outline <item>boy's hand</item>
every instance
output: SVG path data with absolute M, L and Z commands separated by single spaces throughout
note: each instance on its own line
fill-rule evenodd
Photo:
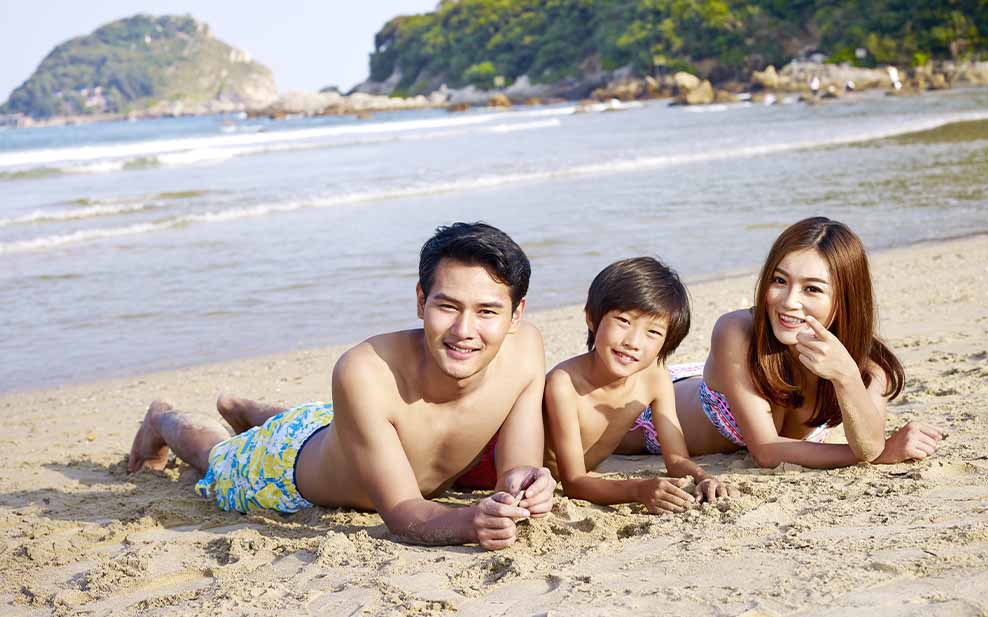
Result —
M 639 488 L 638 501 L 643 504 L 650 513 L 656 514 L 663 511 L 678 512 L 683 512 L 696 501 L 694 497 L 680 488 L 677 484 L 670 480 L 659 478 L 643 481 Z
M 714 478 L 706 478 L 697 485 L 697 491 L 700 502 L 704 502 L 713 503 L 718 498 L 737 497 L 737 492 L 735 488 Z
M 529 517 L 531 512 L 516 505 L 517 499 L 509 493 L 501 491 L 489 496 L 476 505 L 472 522 L 477 541 L 485 550 L 496 550 L 506 548 L 515 542 L 517 533 L 515 521 Z
M 506 491 L 513 495 L 521 494 L 520 507 L 529 511 L 532 517 L 544 517 L 551 511 L 553 495 L 556 487 L 556 482 L 547 468 L 543 467 L 517 467 L 507 472 L 504 477 L 503 484 Z

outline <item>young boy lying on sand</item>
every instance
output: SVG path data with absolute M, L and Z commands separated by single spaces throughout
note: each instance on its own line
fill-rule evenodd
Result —
M 661 448 L 668 474 L 674 477 L 694 476 L 700 501 L 729 496 L 734 490 L 709 475 L 690 458 L 676 412 L 673 384 L 664 359 L 678 347 L 691 326 L 688 294 L 675 272 L 653 258 L 642 257 L 616 262 L 599 273 L 590 286 L 585 310 L 588 329 L 588 352 L 564 361 L 547 374 L 544 405 L 548 435 L 546 464 L 561 481 L 566 495 L 604 505 L 633 502 L 642 503 L 649 512 L 682 511 L 697 499 L 682 489 L 683 484 L 660 478 L 609 480 L 587 474 L 616 450 L 643 411 L 650 419 L 651 434 Z

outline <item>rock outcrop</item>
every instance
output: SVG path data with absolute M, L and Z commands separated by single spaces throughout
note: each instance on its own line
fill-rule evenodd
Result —
M 268 104 L 278 96 L 271 70 L 251 59 L 248 54 L 211 36 L 207 25 L 187 16 L 162 16 L 138 15 L 106 24 L 89 35 L 75 38 L 59 45 L 47 55 L 33 75 L 15 90 L 0 109 L 0 113 L 21 114 L 33 118 L 50 118 L 54 116 L 159 115 L 199 114 L 241 110 Z
M 284 94 L 271 104 L 249 110 L 251 116 L 266 116 L 277 119 L 292 116 L 320 116 L 325 115 L 362 114 L 385 111 L 393 111 L 439 107 L 446 106 L 447 94 L 441 91 L 434 92 L 428 97 L 421 95 L 414 97 L 393 97 L 356 92 L 346 95 L 333 91 L 315 93 L 299 91 L 292 91 Z

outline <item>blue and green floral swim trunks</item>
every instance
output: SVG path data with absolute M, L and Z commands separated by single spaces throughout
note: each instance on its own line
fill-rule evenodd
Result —
M 196 492 L 204 497 L 213 496 L 218 507 L 224 510 L 245 513 L 258 510 L 271 509 L 287 513 L 296 512 L 314 505 L 301 496 L 295 484 L 295 464 L 298 454 L 308 439 L 321 429 L 330 425 L 333 419 L 333 407 L 330 403 L 315 402 L 299 405 L 268 419 L 265 423 L 217 444 L 211 449 L 208 459 L 209 466 L 206 474 L 195 486 Z

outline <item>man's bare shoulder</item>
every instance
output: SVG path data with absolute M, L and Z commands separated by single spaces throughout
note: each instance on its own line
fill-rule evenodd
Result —
M 346 387 L 375 386 L 372 390 L 381 391 L 384 384 L 394 384 L 405 374 L 412 370 L 415 360 L 416 341 L 420 341 L 421 330 L 408 330 L 374 336 L 347 350 L 339 359 L 334 368 L 333 377 L 334 383 Z
M 544 375 L 544 345 L 541 333 L 534 325 L 526 321 L 521 321 L 516 331 L 505 339 L 499 354 L 509 359 L 508 366 L 515 370 L 528 373 L 537 371 L 540 376 Z
M 541 333 L 535 325 L 528 321 L 522 320 L 518 325 L 517 330 L 506 340 L 506 344 L 509 344 L 520 349 L 526 349 L 533 350 L 537 349 L 542 350 L 544 345 Z

